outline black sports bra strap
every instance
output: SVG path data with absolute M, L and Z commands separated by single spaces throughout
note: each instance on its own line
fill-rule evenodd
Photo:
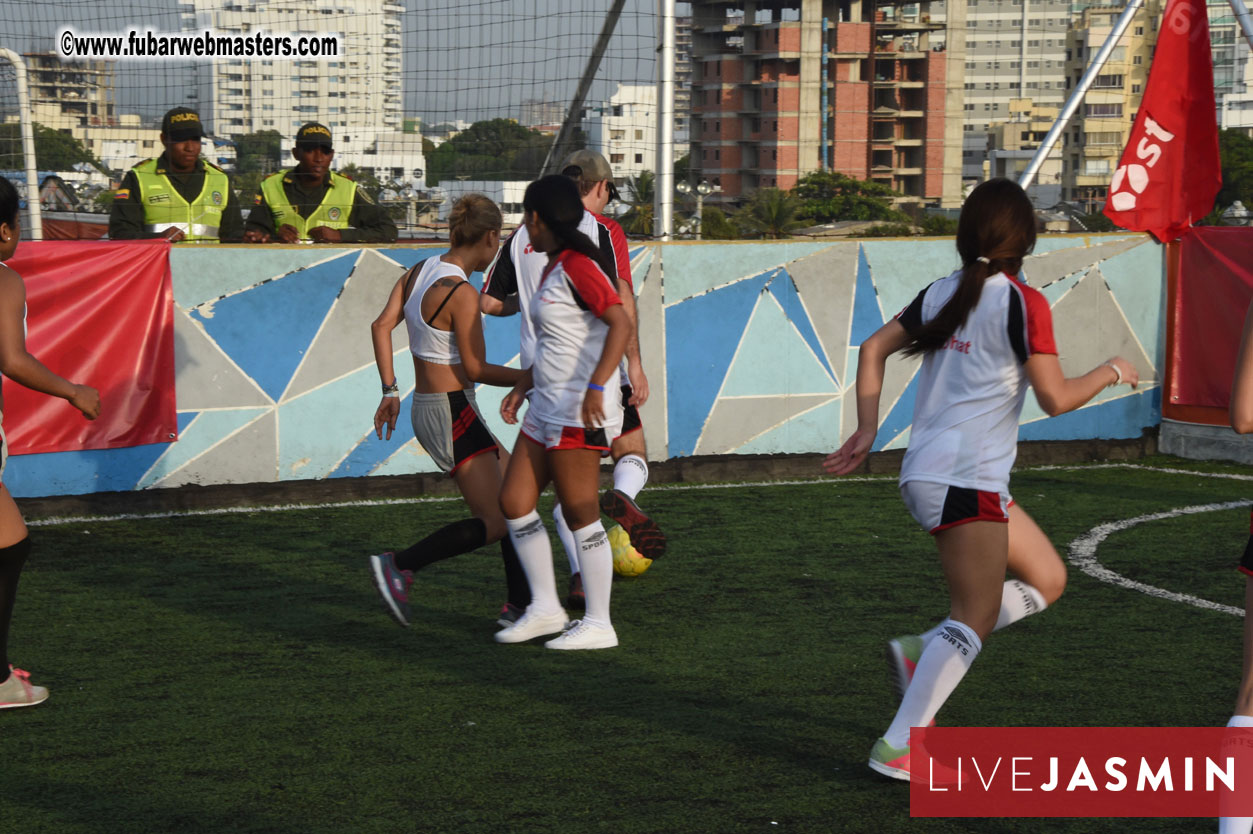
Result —
M 443 300 L 431 316 L 426 322 L 429 326 L 433 326 L 434 319 L 438 316 L 451 297 L 461 286 L 468 285 L 469 282 L 462 280 L 449 291 Z
M 415 280 L 422 262 L 420 262 L 411 268 L 406 275 L 403 291 L 402 304 L 403 307 L 407 303 L 410 297 Z

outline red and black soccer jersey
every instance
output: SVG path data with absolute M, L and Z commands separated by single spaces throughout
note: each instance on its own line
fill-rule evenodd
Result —
M 920 375 L 909 445 L 902 465 L 901 482 L 920 480 L 998 493 L 1008 492 L 1009 471 L 1015 459 L 1019 419 L 1028 385 L 1024 364 L 1035 353 L 1056 354 L 1050 310 L 1046 299 L 1037 291 L 1002 273 L 986 278 L 978 303 L 946 345 L 925 355 Z M 896 318 L 910 332 L 935 317 L 955 292 L 961 277 L 961 270 L 928 286 Z

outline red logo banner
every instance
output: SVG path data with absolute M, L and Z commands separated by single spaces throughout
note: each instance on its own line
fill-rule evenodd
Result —
M 1104 212 L 1115 224 L 1130 230 L 1151 232 L 1160 242 L 1172 241 L 1212 210 L 1221 181 L 1211 53 L 1205 0 L 1170 0 L 1163 17 L 1145 92 L 1127 144 L 1111 182 Z
M 1158 728 L 1154 727 L 1076 728 L 1017 727 L 1013 728 L 916 728 L 911 731 L 911 817 L 1194 817 L 1253 816 L 1253 728 Z
M 46 241 L 22 243 L 8 265 L 23 276 L 27 291 L 28 323 L 27 350 L 54 372 L 74 382 L 98 388 L 102 402 L 101 415 L 96 421 L 85 420 L 68 402 L 32 391 L 9 380 L 4 386 L 4 426 L 11 453 L 24 454 L 133 446 L 175 440 L 177 428 L 174 380 L 173 299 L 167 243 Z

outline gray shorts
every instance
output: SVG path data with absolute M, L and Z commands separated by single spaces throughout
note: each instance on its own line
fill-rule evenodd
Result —
M 415 437 L 438 467 L 450 476 L 467 460 L 488 452 L 498 455 L 498 443 L 485 424 L 477 407 L 473 388 L 450 392 L 430 394 L 414 393 L 411 414 Z

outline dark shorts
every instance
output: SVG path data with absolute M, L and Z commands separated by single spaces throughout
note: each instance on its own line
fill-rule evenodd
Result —
M 631 385 L 621 385 L 623 411 L 624 415 L 622 429 L 619 436 L 641 429 L 642 426 L 638 410 L 635 406 L 628 404 L 633 392 Z
M 1249 576 L 1253 576 L 1253 511 L 1251 511 L 1250 524 L 1250 537 L 1239 566 L 1240 570 Z

